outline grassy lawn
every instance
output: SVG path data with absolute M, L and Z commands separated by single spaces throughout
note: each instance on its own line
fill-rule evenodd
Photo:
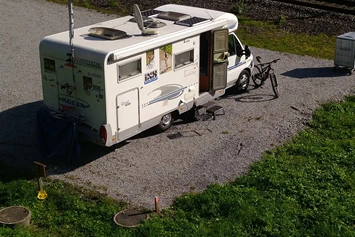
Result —
M 269 21 L 260 21 L 248 19 L 241 16 L 239 18 L 239 27 L 236 33 L 242 42 L 251 46 L 267 49 L 274 51 L 300 55 L 306 55 L 318 58 L 334 59 L 336 36 L 328 36 L 324 34 L 316 35 L 299 34 L 291 33 L 281 29 L 279 25 Z
M 151 214 L 151 219 L 135 229 L 129 229 L 116 226 L 112 219 L 115 213 L 125 208 L 125 204 L 103 197 L 96 193 L 77 189 L 72 186 L 56 181 L 47 181 L 45 188 L 49 196 L 44 202 L 37 199 L 37 183 L 23 179 L 0 182 L 0 208 L 12 205 L 24 205 L 32 211 L 32 223 L 30 227 L 20 229 L 0 228 L 0 236 L 137 236 L 328 236 L 355 236 L 355 104 L 355 96 L 345 98 L 343 102 L 326 104 L 316 111 L 308 129 L 302 132 L 289 143 L 265 153 L 262 159 L 251 166 L 248 174 L 224 185 L 212 185 L 202 194 L 192 193 L 179 197 L 171 209 L 164 211 L 161 218 Z
M 241 176 L 233 182 L 222 185 L 211 185 L 202 194 L 192 193 L 179 197 L 171 208 L 163 211 L 162 217 L 158 217 L 153 214 L 150 219 L 137 228 L 132 229 L 119 227 L 112 222 L 114 214 L 126 208 L 127 204 L 116 201 L 92 191 L 83 190 L 59 181 L 45 180 L 45 189 L 49 197 L 42 201 L 37 199 L 38 188 L 35 180 L 10 176 L 14 172 L 10 172 L 0 163 L 0 209 L 12 205 L 22 205 L 28 207 L 32 213 L 31 226 L 14 229 L 7 227 L 0 227 L 0 237 L 18 236 L 22 237 L 67 236 L 180 236 L 332 236 L 355 236 L 355 96 L 347 97 L 343 102 L 325 104 L 315 112 L 308 128 L 288 143 L 265 153 L 260 161 L 253 164 L 247 175 Z M 243 42 L 253 46 L 278 51 L 331 59 L 334 53 L 335 38 L 323 35 L 313 36 L 291 34 L 282 31 L 271 22 L 261 22 L 240 18 L 240 27 L 237 32 Z M 79 1 L 84 5 L 88 1 Z

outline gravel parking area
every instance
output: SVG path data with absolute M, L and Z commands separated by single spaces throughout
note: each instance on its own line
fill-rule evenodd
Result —
M 214 103 L 224 107 L 226 113 L 210 123 L 209 127 L 212 131 L 199 136 L 193 132 L 198 123 L 188 123 L 178 120 L 171 129 L 158 135 L 149 130 L 112 148 L 105 148 L 85 143 L 78 167 L 67 168 L 50 166 L 48 171 L 51 177 L 64 180 L 80 186 L 94 189 L 115 198 L 130 202 L 134 205 L 154 209 L 154 196 L 160 196 L 161 207 L 165 208 L 171 205 L 175 197 L 190 191 L 201 192 L 210 184 L 232 181 L 240 175 L 246 173 L 249 165 L 260 159 L 262 152 L 288 141 L 311 119 L 312 113 L 323 102 L 341 100 L 345 95 L 354 94 L 355 79 L 344 71 L 333 72 L 333 61 L 280 53 L 251 47 L 254 56 L 259 55 L 266 61 L 278 58 L 282 58 L 274 67 L 279 83 L 280 98 L 274 99 L 269 80 L 263 87 L 255 89 L 251 84 L 248 93 L 238 94 L 229 93 Z M 0 0 L 0 44 L 1 48 L 0 69 L 0 156 L 2 161 L 13 166 L 31 167 L 32 161 L 39 157 L 35 137 L 35 114 L 41 105 L 42 93 L 39 64 L 38 45 L 41 39 L 47 35 L 67 30 L 68 26 L 67 8 L 41 0 Z M 112 18 L 113 17 L 74 7 L 75 28 Z M 170 139 L 178 134 L 182 135 L 175 139 Z

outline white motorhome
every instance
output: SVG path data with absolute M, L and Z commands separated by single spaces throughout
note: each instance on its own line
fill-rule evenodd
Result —
M 230 13 L 200 8 L 169 4 L 153 9 L 141 12 L 136 4 L 134 8 L 136 14 L 76 29 L 73 46 L 69 42 L 69 31 L 45 37 L 40 44 L 40 57 L 44 104 L 54 116 L 69 117 L 75 120 L 80 138 L 105 146 L 110 146 L 135 135 L 149 128 L 156 126 L 162 130 L 169 128 L 175 117 L 188 111 L 196 105 L 202 105 L 224 94 L 226 89 L 235 86 L 243 90 L 247 87 L 253 66 L 253 58 L 248 47 L 244 47 L 234 33 L 238 26 L 237 17 Z M 76 52 L 73 57 L 71 52 Z

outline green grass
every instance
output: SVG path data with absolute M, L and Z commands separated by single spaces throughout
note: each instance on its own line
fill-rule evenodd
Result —
M 236 33 L 242 42 L 251 46 L 267 49 L 274 51 L 300 55 L 306 55 L 319 58 L 334 59 L 336 36 L 330 36 L 323 34 L 316 35 L 298 34 L 288 32 L 282 29 L 273 22 L 267 21 L 263 21 L 251 20 L 241 16 L 239 18 L 239 27 Z
M 43 201 L 37 200 L 37 186 L 35 182 L 22 179 L 8 182 L 0 182 L 0 208 L 11 205 L 24 205 L 32 211 L 32 223 L 30 227 L 21 229 L 0 228 L 0 236 L 133 236 L 302 236 L 355 236 L 355 96 L 350 96 L 340 103 L 329 103 L 316 110 L 308 128 L 288 143 L 265 153 L 260 161 L 253 164 L 247 174 L 238 178 L 233 182 L 222 185 L 211 185 L 201 194 L 191 193 L 178 197 L 172 208 L 163 211 L 162 218 L 152 215 L 151 219 L 135 229 L 127 229 L 114 225 L 112 219 L 115 213 L 125 208 L 125 204 L 103 197 L 96 193 L 82 190 L 58 181 L 49 181 L 45 188 L 49 197 Z

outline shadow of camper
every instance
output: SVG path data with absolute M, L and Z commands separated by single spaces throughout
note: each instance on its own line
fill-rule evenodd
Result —
M 303 79 L 311 78 L 340 77 L 346 75 L 350 72 L 346 69 L 341 68 L 336 71 L 334 71 L 334 67 L 319 67 L 317 68 L 297 68 L 283 73 L 280 75 L 287 76 L 292 78 Z
M 11 108 L 7 110 L 0 112 L 0 159 L 0 170 L 11 170 L 12 173 L 20 172 L 20 174 L 16 174 L 16 176 L 32 176 L 33 162 L 38 161 L 48 166 L 48 171 L 52 165 L 60 166 L 66 173 L 76 167 L 84 165 L 109 153 L 120 147 L 128 144 L 124 142 L 108 148 L 99 146 L 91 143 L 80 143 L 81 149 L 80 155 L 76 163 L 69 166 L 64 161 L 45 159 L 43 158 L 37 142 L 36 129 L 36 117 L 37 111 L 42 107 L 42 101 L 37 101 Z
M 32 167 L 32 162 L 40 157 L 40 154 L 36 142 L 36 112 L 40 107 L 43 101 L 37 101 L 12 108 L 0 112 L 0 150 L 1 164 L 11 168 L 13 170 L 30 171 Z

